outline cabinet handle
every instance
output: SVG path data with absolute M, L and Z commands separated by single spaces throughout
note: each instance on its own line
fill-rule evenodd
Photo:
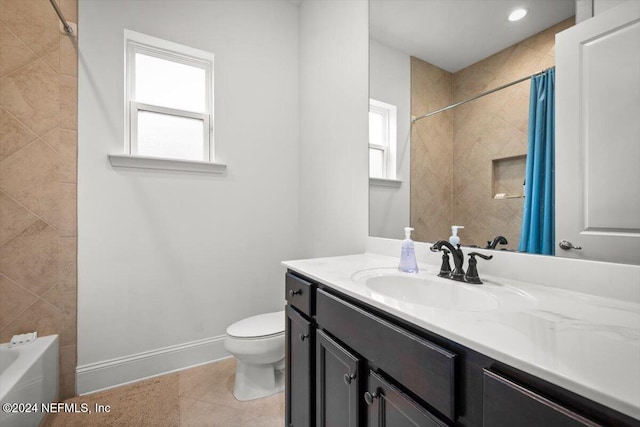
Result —
M 303 343 L 305 340 L 305 339 L 309 338 L 309 335 L 307 334 L 300 333 L 299 338 Z
M 351 375 L 349 373 L 345 373 L 343 378 L 346 385 L 350 385 L 352 381 L 353 380 L 357 377 L 356 376 L 355 374 Z
M 289 290 L 289 294 L 290 298 L 292 298 L 296 295 L 298 295 L 302 294 L 302 290 Z
M 367 392 L 364 393 L 364 398 L 367 405 L 372 405 L 374 401 L 375 398 L 376 400 L 379 396 L 380 395 L 376 392 L 373 393 Z

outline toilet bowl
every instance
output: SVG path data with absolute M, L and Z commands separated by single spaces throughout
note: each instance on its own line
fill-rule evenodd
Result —
M 226 350 L 238 359 L 233 393 L 237 400 L 244 401 L 265 397 L 280 392 L 284 390 L 285 320 L 284 310 L 250 317 L 236 322 L 227 328 L 224 344 Z

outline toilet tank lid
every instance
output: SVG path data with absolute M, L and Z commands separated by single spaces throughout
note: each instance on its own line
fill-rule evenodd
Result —
M 262 314 L 243 319 L 231 325 L 227 329 L 227 335 L 242 338 L 261 337 L 283 333 L 285 328 L 285 316 L 284 311 L 275 312 Z

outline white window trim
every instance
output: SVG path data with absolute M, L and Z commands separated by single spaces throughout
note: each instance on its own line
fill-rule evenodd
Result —
M 137 32 L 125 29 L 124 34 L 125 75 L 124 96 L 125 101 L 124 116 L 125 129 L 124 142 L 124 154 L 110 154 L 109 158 L 113 167 L 135 167 L 149 169 L 160 169 L 220 173 L 225 173 L 226 165 L 214 162 L 215 157 L 214 144 L 214 77 L 213 73 L 214 57 L 213 53 L 201 50 Z M 133 98 L 135 81 L 135 66 L 134 55 L 138 52 L 205 69 L 206 81 L 206 113 L 195 112 L 164 107 L 136 102 Z M 203 160 L 192 160 L 157 158 L 135 154 L 137 146 L 137 115 L 137 111 L 147 111 L 203 120 L 204 139 L 203 150 Z M 213 167 L 203 167 L 202 164 L 211 164 Z M 189 163 L 194 163 L 190 168 Z
M 377 187 L 384 187 L 397 188 L 401 187 L 401 186 L 403 182 L 404 181 L 396 179 L 376 178 L 371 178 L 370 176 L 369 180 L 369 184 L 372 186 Z
M 143 169 L 164 170 L 221 174 L 225 174 L 227 166 L 223 164 L 204 161 L 184 160 L 172 159 L 157 157 L 130 155 L 118 154 L 108 154 L 111 165 L 114 167 Z
M 385 119 L 385 138 L 388 145 L 369 144 L 369 148 L 379 149 L 383 151 L 383 159 L 384 177 L 370 177 L 370 180 L 375 180 L 375 184 L 380 184 L 382 180 L 395 182 L 402 182 L 397 180 L 396 154 L 397 146 L 397 106 L 370 98 L 369 103 L 369 110 L 384 115 Z
M 210 124 L 211 118 L 209 114 L 198 113 L 153 105 L 133 101 L 129 102 L 130 114 L 130 144 L 129 155 L 138 155 L 137 152 L 138 116 L 137 112 L 146 111 L 170 115 L 172 116 L 198 119 L 203 121 L 203 160 L 197 161 L 212 161 L 213 158 L 212 153 L 213 152 L 212 145 L 210 140 L 211 136 L 211 128 Z

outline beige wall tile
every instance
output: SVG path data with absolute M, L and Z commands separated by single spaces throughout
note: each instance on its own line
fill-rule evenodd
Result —
M 40 56 L 51 51 L 52 47 L 58 43 L 58 19 L 53 8 L 48 1 L 31 0 L 0 0 L 0 18 L 5 25 L 13 32 L 34 52 Z
M 65 291 L 71 291 L 76 292 L 77 268 L 76 245 L 76 238 L 72 237 L 67 238 L 58 238 L 58 285 Z
M 0 22 L 0 77 L 23 66 L 37 58 L 37 56 L 12 32 L 4 24 Z
M 27 127 L 22 124 L 4 109 L 0 108 L 0 161 L 27 145 L 37 137 L 37 135 L 30 131 Z
M 41 139 L 60 154 L 60 178 L 62 183 L 77 183 L 77 131 L 73 130 L 65 130 L 56 128 L 44 135 Z
M 59 5 L 62 11 L 64 16 L 68 22 L 78 23 L 77 8 L 77 0 L 60 0 Z
M 78 59 L 78 51 L 77 38 L 68 36 L 61 35 L 59 45 L 59 65 L 60 73 L 64 75 L 77 76 Z
M 41 299 L 58 308 L 60 318 L 59 329 L 59 342 L 61 347 L 68 346 L 75 346 L 77 337 L 77 324 L 76 320 L 77 304 L 77 295 L 75 290 L 67 291 L 59 285 L 55 285 L 42 295 Z
M 0 246 L 2 245 L 20 233 L 26 228 L 37 220 L 37 217 L 9 197 L 4 193 L 0 191 Z
M 0 163 L 0 189 L 15 199 L 20 203 L 35 213 L 41 215 L 52 209 L 63 196 L 61 185 L 60 155 L 49 146 L 40 141 L 36 141 Z
M 39 299 L 25 311 L 18 316 L 15 320 L 0 330 L 0 342 L 8 342 L 13 335 L 36 331 L 40 337 L 58 333 L 60 321 L 60 314 L 58 310 L 50 304 L 41 299 Z
M 30 291 L 38 295 L 42 295 L 58 281 L 58 237 L 57 232 L 43 221 L 38 220 L 0 248 L 0 273 L 8 277 Z
M 64 399 L 75 396 L 75 369 L 77 365 L 77 350 L 76 345 L 72 345 L 68 346 L 60 346 L 60 365 L 59 367 L 61 380 L 59 394 L 59 399 Z
M 74 130 L 77 129 L 77 77 L 71 76 L 61 75 L 59 80 L 60 86 L 60 93 L 59 126 L 62 129 Z
M 57 200 L 57 204 L 53 208 L 42 215 L 43 219 L 57 230 L 60 237 L 76 237 L 76 214 L 77 210 L 76 193 L 76 185 L 72 183 L 60 183 L 60 196 Z
M 0 301 L 2 301 L 2 310 L 0 310 L 0 330 L 6 326 L 15 319 L 32 304 L 37 300 L 37 296 L 26 290 L 2 275 L 0 275 Z
M 500 70 L 500 76 L 509 81 L 528 76 L 539 71 L 538 66 L 541 60 L 545 55 L 527 47 L 523 44 L 519 44 L 507 61 Z
M 2 85 L 0 85 L 0 105 L 15 116 L 30 129 L 38 135 L 42 135 L 57 126 L 59 111 L 59 86 L 58 75 L 43 60 L 37 60 L 2 78 Z
M 62 398 L 75 395 L 76 295 L 76 210 L 77 148 L 77 40 L 59 33 L 58 17 L 47 0 L 0 0 L 0 190 L 0 272 L 4 281 L 0 285 L 0 341 L 6 341 L 13 334 L 36 330 L 42 335 L 58 332 L 62 346 L 61 357 L 60 389 Z M 58 0 L 67 20 L 77 23 L 77 0 Z M 42 296 L 39 300 L 33 293 Z
M 413 126 L 411 141 L 411 192 L 410 221 L 414 230 L 415 240 L 434 241 L 442 237 L 443 225 L 451 222 L 451 191 L 453 167 L 452 159 L 453 117 L 452 113 L 441 113 L 418 122 Z M 420 116 L 451 104 L 452 100 L 451 88 L 452 84 L 451 74 L 416 58 L 411 58 L 411 115 Z
M 521 132 L 526 133 L 528 128 L 529 98 L 528 92 L 526 95 L 521 95 L 520 92 L 509 96 L 506 102 L 500 110 L 495 114 L 500 118 Z
M 75 385 L 75 372 L 67 374 L 61 374 L 59 380 L 59 399 L 67 399 L 76 396 Z M 66 360 L 62 358 L 64 356 L 61 356 L 61 360 Z M 45 426 L 49 424 L 42 424 Z

